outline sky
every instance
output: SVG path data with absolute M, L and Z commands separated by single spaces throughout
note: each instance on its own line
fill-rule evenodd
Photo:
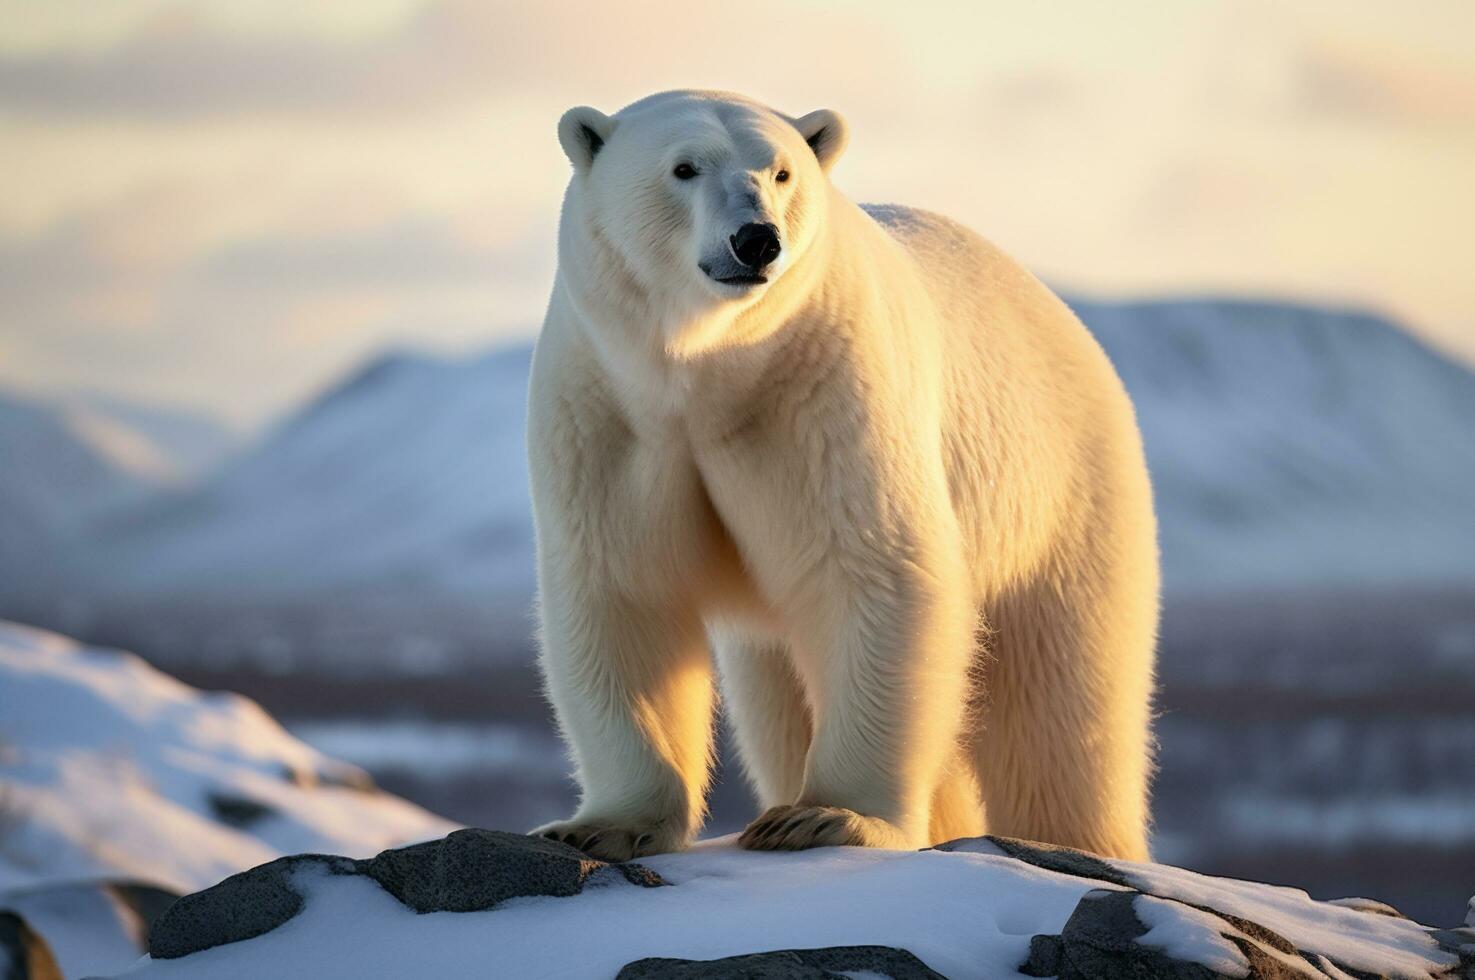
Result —
M 849 118 L 853 139 L 833 178 L 854 199 L 928 206 L 969 223 L 1061 290 L 1110 298 L 1208 292 L 1370 307 L 1400 320 L 1431 343 L 1475 365 L 1475 282 L 1467 236 L 1475 221 L 1475 11 L 1471 2 L 1146 2 L 1029 4 L 761 1 L 739 4 L 362 0 L 352 3 L 216 0 L 0 0 L 0 309 L 0 389 L 33 393 L 96 392 L 209 413 L 244 431 L 268 422 L 386 347 L 466 351 L 533 337 L 553 279 L 557 208 L 569 171 L 554 134 L 559 114 L 574 103 L 613 110 L 655 90 L 697 86 L 743 91 L 794 115 L 827 106 Z

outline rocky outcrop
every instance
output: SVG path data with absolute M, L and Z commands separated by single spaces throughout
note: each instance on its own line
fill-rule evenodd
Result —
M 148 951 L 155 959 L 171 959 L 265 934 L 293 918 L 303 906 L 304 880 L 316 875 L 361 875 L 372 879 L 404 905 L 418 913 L 484 911 L 513 898 L 534 896 L 565 897 L 579 894 L 590 881 L 599 878 L 647 887 L 665 884 L 657 874 L 636 864 L 613 865 L 588 857 L 570 846 L 543 838 L 466 828 L 439 840 L 386 851 L 367 861 L 324 855 L 289 856 L 230 877 L 215 886 L 176 901 L 152 927 Z
M 1181 888 L 1155 886 L 1130 866 L 1058 846 L 992 836 L 940 845 L 941 850 L 975 850 L 983 840 L 1008 856 L 1044 869 L 1108 882 L 1119 888 L 1090 890 L 1080 900 L 1059 934 L 1037 934 L 1031 938 L 1029 957 L 1019 968 L 1025 976 L 1078 980 L 1130 977 L 1136 980 L 1204 980 L 1221 977 L 1279 980 L 1405 975 L 1371 971 L 1338 959 L 1339 942 L 1328 936 L 1325 949 L 1302 948 L 1267 925 L 1190 900 Z M 1414 965 L 1408 975 L 1475 980 L 1475 929 L 1432 930 L 1409 923 L 1425 935 L 1426 964 Z M 1352 898 L 1322 904 L 1374 916 L 1409 921 L 1390 905 L 1370 899 Z
M 784 950 L 705 960 L 646 958 L 627 965 L 617 975 L 616 980 L 781 980 L 841 980 L 854 976 L 881 977 L 890 980 L 947 980 L 909 952 L 890 947 L 872 946 L 853 946 L 800 950 Z
M 1433 929 L 1407 919 L 1387 905 L 1363 898 L 1321 903 L 1294 889 L 1206 876 L 1166 866 L 1114 861 L 1066 848 L 996 837 L 959 840 L 920 853 L 822 849 L 795 854 L 757 854 L 719 845 L 649 858 L 642 864 L 606 864 L 557 841 L 482 830 L 461 830 L 437 840 L 384 852 L 369 860 L 306 854 L 278 859 L 175 902 L 153 925 L 149 949 L 154 960 L 177 959 L 213 949 L 190 976 L 320 976 L 324 954 L 344 976 L 397 975 L 408 969 L 445 978 L 486 976 L 490 949 L 500 976 L 550 975 L 651 980 L 878 977 L 906 980 L 1016 975 L 1067 980 L 1206 980 L 1210 978 L 1399 978 L 1403 980 L 1475 980 L 1475 928 Z M 291 930 L 278 928 L 310 907 L 315 911 Z M 421 927 L 420 915 L 460 913 Z M 129 976 L 150 977 L 148 963 Z

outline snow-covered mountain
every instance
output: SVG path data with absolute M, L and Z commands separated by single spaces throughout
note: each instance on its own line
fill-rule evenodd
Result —
M 1128 304 L 1076 303 L 1076 307 L 1112 356 L 1136 400 L 1157 488 L 1170 590 L 1288 583 L 1343 584 L 1394 580 L 1475 581 L 1475 376 L 1386 322 L 1363 314 L 1244 302 L 1183 301 Z M 530 537 L 522 433 L 528 350 L 514 349 L 462 362 L 399 354 L 380 359 L 298 415 L 202 493 L 129 531 L 156 556 L 144 574 L 162 588 L 228 575 L 236 587 L 293 589 L 378 583 L 480 593 L 528 583 Z
M 531 533 L 522 436 L 529 351 L 520 348 L 462 361 L 398 352 L 376 360 L 296 414 L 199 491 L 157 500 L 100 528 L 96 568 L 106 577 L 124 566 L 133 571 L 122 587 L 127 593 L 231 593 L 271 598 L 360 590 L 482 598 L 529 590 Z
M 121 463 L 120 457 L 130 453 L 141 455 L 144 450 L 100 425 L 91 425 L 43 403 L 0 394 L 0 448 L 5 463 L 0 470 L 0 513 L 23 514 L 41 531 L 51 531 L 78 525 L 98 508 L 140 491 L 149 482 L 137 471 Z
M 1166 588 L 1172 593 L 1296 586 L 1475 585 L 1475 376 L 1390 323 L 1368 314 L 1275 304 L 1195 299 L 1131 304 L 1073 303 L 1112 358 L 1134 399 L 1147 446 L 1161 526 Z
M 153 481 L 174 484 L 196 482 L 238 448 L 239 435 L 211 417 L 175 408 L 143 404 L 95 392 L 75 392 L 49 402 L 64 416 L 73 431 L 86 436 L 94 448 L 113 460 L 115 464 Z
M 181 487 L 219 459 L 233 438 L 210 420 L 178 411 L 137 406 L 123 400 L 83 394 L 54 398 L 21 397 L 0 393 L 0 604 L 24 597 L 44 597 L 65 591 L 75 585 L 77 568 L 89 565 L 97 524 L 116 511 L 131 513 L 165 487 Z
M 87 522 L 108 508 L 140 500 L 150 485 L 146 478 L 124 466 L 99 443 L 111 437 L 111 444 L 137 450 L 137 444 L 102 431 L 100 426 L 91 430 L 52 406 L 29 399 L 0 395 L 0 595 L 7 598 L 59 589 L 67 578 L 63 566 L 71 555 L 81 550 L 80 533 Z
M 1179 594 L 1288 587 L 1475 586 L 1475 377 L 1387 322 L 1365 314 L 1261 303 L 1188 300 L 1123 304 L 1080 302 L 1075 305 L 1111 355 L 1136 400 L 1157 490 L 1168 593 Z M 378 359 L 277 427 L 198 489 L 161 494 L 144 506 L 89 522 L 75 594 L 107 601 L 249 606 L 285 602 L 419 608 L 450 603 L 524 630 L 532 583 L 532 539 L 523 450 L 524 401 L 530 350 L 520 347 L 461 360 L 398 352 Z M 45 474 L 0 472 L 0 496 L 28 487 L 45 504 Z

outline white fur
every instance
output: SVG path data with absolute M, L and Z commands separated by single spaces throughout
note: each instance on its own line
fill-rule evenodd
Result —
M 557 280 L 533 366 L 529 429 L 547 688 L 574 759 L 584 797 L 574 817 L 541 830 L 612 859 L 685 846 L 701 824 L 712 743 L 715 655 L 742 759 L 767 813 L 742 838 L 749 847 L 801 847 L 832 843 L 917 847 L 987 830 L 1130 858 L 1146 857 L 1149 714 L 1159 581 L 1150 488 L 1130 402 L 1104 354 L 1072 313 L 1031 275 L 973 232 L 935 214 L 895 207 L 861 209 L 832 188 L 827 170 L 847 142 L 843 119 L 824 110 L 796 120 L 728 93 L 668 92 L 607 117 L 590 109 L 570 110 L 559 130 L 575 169 L 563 207 Z M 713 282 L 698 265 L 722 260 L 725 238 L 750 219 L 778 226 L 784 250 L 767 285 L 739 288 Z M 682 182 L 671 171 L 692 162 L 700 175 Z

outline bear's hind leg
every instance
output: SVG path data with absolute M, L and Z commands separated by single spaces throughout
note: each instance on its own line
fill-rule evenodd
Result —
M 1150 706 L 1156 611 L 1155 590 L 1135 591 L 1125 582 L 1092 598 L 1087 585 L 1070 581 L 1044 584 L 1014 595 L 991 612 L 993 659 L 987 670 L 987 705 L 976 741 L 975 753 L 990 833 L 1063 845 L 1123 859 L 1147 860 L 1148 784 L 1151 769 Z
M 960 752 L 949 765 L 934 791 L 929 820 L 929 840 L 933 845 L 956 839 L 980 836 L 985 833 L 985 816 L 980 791 L 971 760 Z

